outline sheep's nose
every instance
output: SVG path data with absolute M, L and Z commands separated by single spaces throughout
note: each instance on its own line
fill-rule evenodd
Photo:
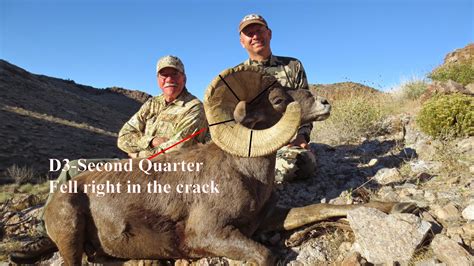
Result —
M 329 103 L 326 99 L 322 99 L 321 103 L 325 105 L 329 104 Z

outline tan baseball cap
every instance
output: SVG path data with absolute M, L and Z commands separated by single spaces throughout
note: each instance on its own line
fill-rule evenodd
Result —
M 184 66 L 182 62 L 178 57 L 170 55 L 168 55 L 159 59 L 157 63 L 156 69 L 156 73 L 158 76 L 159 71 L 163 69 L 163 68 L 170 67 L 175 69 L 179 71 L 184 74 L 185 74 L 185 71 Z
M 239 33 L 246 27 L 251 24 L 260 24 L 265 26 L 268 27 L 266 20 L 260 15 L 256 14 L 251 14 L 244 16 L 239 25 Z

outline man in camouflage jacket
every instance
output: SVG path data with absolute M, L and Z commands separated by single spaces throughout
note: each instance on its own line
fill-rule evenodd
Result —
M 152 98 L 143 105 L 140 109 L 122 128 L 119 133 L 117 145 L 120 149 L 128 153 L 129 156 L 133 158 L 137 157 L 142 158 L 150 156 L 173 145 L 179 141 L 203 128 L 207 128 L 207 122 L 202 104 L 197 98 L 189 93 L 185 86 L 186 78 L 183 65 L 177 57 L 168 56 L 161 59 L 157 65 L 158 84 L 163 91 L 162 95 Z M 205 134 L 201 133 L 195 137 L 178 145 L 170 151 L 204 141 Z
M 261 67 L 268 73 L 277 78 L 281 85 L 290 89 L 308 89 L 307 77 L 301 62 L 297 59 L 289 57 L 276 56 L 272 54 L 270 44 L 272 32 L 264 18 L 257 14 L 251 14 L 244 17 L 239 24 L 240 43 L 247 52 L 250 58 L 240 64 L 249 65 L 253 65 Z M 312 124 L 304 124 L 299 128 L 296 136 L 288 145 L 278 150 L 276 164 L 276 181 L 287 181 L 311 177 L 315 172 L 316 161 L 313 153 L 308 150 L 308 144 L 312 128 Z
M 169 147 L 188 136 L 208 126 L 202 103 L 194 96 L 189 93 L 185 86 L 186 78 L 184 66 L 180 59 L 174 56 L 165 56 L 158 61 L 156 69 L 158 84 L 164 94 L 152 98 L 145 103 L 140 109 L 120 130 L 117 144 L 119 148 L 126 152 L 132 158 L 146 158 Z M 20 264 L 30 264 L 34 263 L 46 254 L 57 251 L 57 247 L 48 236 L 44 227 L 44 223 L 40 223 L 37 230 L 42 236 L 9 255 L 11 261 Z M 57 182 L 62 184 L 80 174 L 78 160 L 74 160 L 69 163 L 69 168 L 63 168 Z M 197 136 L 178 145 L 168 151 L 171 152 L 198 142 L 204 142 L 205 131 Z M 115 159 L 87 159 L 82 161 L 86 164 L 111 161 Z M 50 194 L 43 209 L 49 204 L 52 194 Z

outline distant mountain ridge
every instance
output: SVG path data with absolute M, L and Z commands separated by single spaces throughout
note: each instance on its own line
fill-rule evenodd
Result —
M 324 97 L 330 101 L 338 100 L 344 98 L 352 96 L 361 95 L 381 94 L 385 92 L 383 92 L 368 86 L 359 83 L 351 82 L 339 82 L 341 83 L 327 84 L 310 84 L 309 86 L 310 90 L 314 92 L 316 95 Z
M 8 167 L 14 164 L 32 166 L 41 172 L 45 172 L 48 167 L 48 158 L 68 159 L 125 156 L 116 146 L 116 135 L 125 122 L 131 117 L 151 95 L 143 92 L 115 87 L 104 89 L 100 89 L 75 83 L 74 81 L 33 74 L 4 60 L 0 60 L 0 126 L 0 137 L 5 144 L 0 146 L 0 173 Z

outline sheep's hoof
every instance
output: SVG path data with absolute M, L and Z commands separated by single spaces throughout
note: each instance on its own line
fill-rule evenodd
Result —
M 33 264 L 41 260 L 47 259 L 53 255 L 58 250 L 54 242 L 48 237 L 41 237 L 28 243 L 24 246 L 18 250 L 13 252 L 9 256 L 10 261 L 19 264 Z

